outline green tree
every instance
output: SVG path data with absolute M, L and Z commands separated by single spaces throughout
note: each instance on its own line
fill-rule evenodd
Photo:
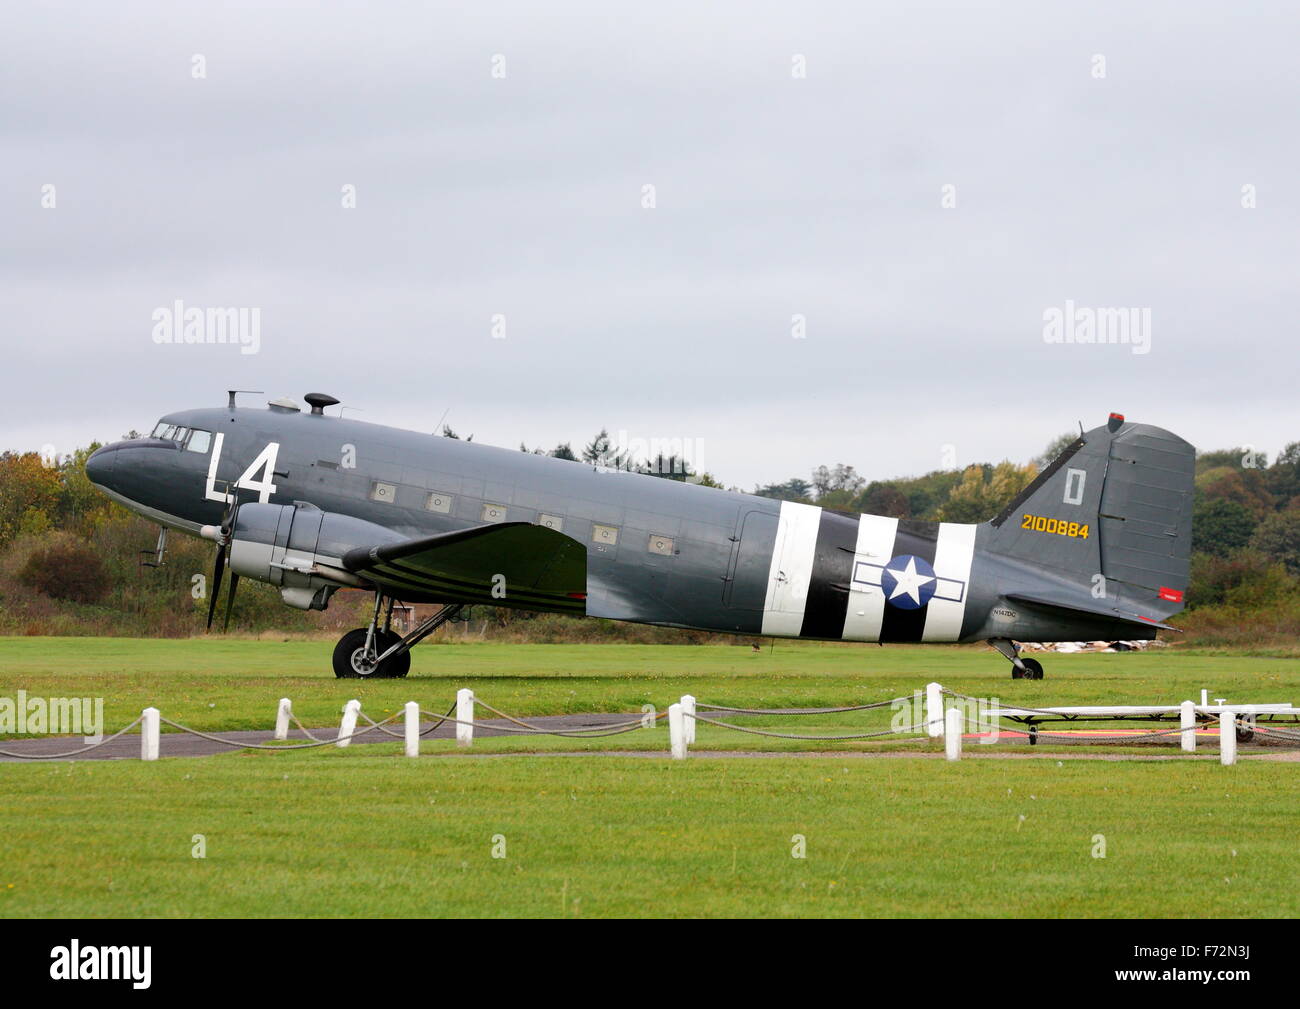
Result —
M 16 453 L 7 451 L 0 455 L 0 545 L 9 542 L 22 526 L 41 525 L 41 520 L 28 512 L 40 513 L 50 521 L 56 513 L 63 486 L 58 469 L 46 465 L 36 452 Z
M 1040 471 L 1052 462 L 1070 445 L 1080 436 L 1076 432 L 1067 431 L 1053 439 L 1045 448 L 1041 454 L 1030 461 Z
M 1293 507 L 1285 511 L 1276 513 L 1264 519 L 1256 528 L 1250 540 L 1250 546 L 1275 561 L 1282 563 L 1291 574 L 1300 576 L 1300 507 Z
M 602 428 L 598 435 L 582 450 L 581 457 L 583 461 L 591 464 L 614 469 L 633 469 L 636 463 L 626 452 L 615 449 L 606 429 Z
M 758 496 L 779 500 L 785 500 L 799 502 L 806 502 L 810 500 L 812 486 L 808 481 L 795 477 L 783 483 L 757 486 L 753 493 Z
M 890 483 L 872 482 L 856 502 L 857 510 L 871 514 L 897 518 L 907 518 L 910 514 L 908 498 L 897 487 Z
M 1265 474 L 1266 486 L 1282 508 L 1300 497 L 1300 442 L 1293 442 L 1288 444 Z
M 940 517 L 944 522 L 977 523 L 991 519 L 1016 497 L 1038 472 L 1032 463 L 1023 466 L 1004 460 L 987 473 L 983 467 L 976 465 L 967 468 L 962 475 L 961 482 L 956 486 L 940 509 Z
M 1192 550 L 1220 557 L 1225 557 L 1248 544 L 1255 529 L 1256 521 L 1247 508 L 1238 502 L 1221 498 L 1213 498 L 1197 493 L 1193 507 Z

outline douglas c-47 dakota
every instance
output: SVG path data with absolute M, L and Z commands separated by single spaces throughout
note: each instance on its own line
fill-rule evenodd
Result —
M 148 436 L 105 445 L 88 459 L 87 475 L 107 496 L 164 527 L 214 540 L 217 553 L 207 624 L 211 625 L 226 565 L 232 570 L 225 618 L 241 576 L 273 584 L 289 606 L 322 611 L 341 586 L 375 593 L 370 625 L 346 633 L 335 648 L 332 666 L 339 677 L 401 677 L 409 672 L 410 648 L 467 605 L 503 606 L 746 635 L 874 642 L 988 642 L 1011 661 L 1013 677 L 1041 678 L 1041 664 L 1021 655 L 1017 641 L 1151 639 L 1182 606 L 1189 570 L 1194 448 L 1161 428 L 1128 422 L 1118 414 L 1074 440 L 1001 514 L 982 524 L 939 523 L 835 511 L 325 415 L 336 398 L 308 393 L 309 413 L 290 400 L 272 401 L 266 409 L 238 407 L 232 392 L 225 408 L 181 410 L 164 417 Z M 443 605 L 404 636 L 390 629 L 396 601 Z

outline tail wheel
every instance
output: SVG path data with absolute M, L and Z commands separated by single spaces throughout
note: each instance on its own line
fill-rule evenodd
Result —
M 1043 679 L 1043 668 L 1040 662 L 1031 658 L 1022 658 L 1021 661 L 1024 667 L 1023 671 L 1017 668 L 1013 664 L 1012 671 L 1012 679 L 1030 679 L 1039 680 Z
M 391 657 L 376 665 L 367 657 L 365 649 L 367 628 L 359 628 L 345 634 L 338 642 L 333 653 L 333 668 L 337 678 L 402 678 L 408 674 L 410 667 L 410 650 Z M 377 654 L 381 654 L 401 640 L 396 633 L 377 630 L 375 637 L 375 649 Z

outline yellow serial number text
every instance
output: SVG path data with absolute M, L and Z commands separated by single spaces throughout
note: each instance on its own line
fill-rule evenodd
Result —
M 1087 539 L 1090 534 L 1090 524 L 1054 518 L 1024 514 L 1022 520 L 1021 528 L 1034 531 L 1070 537 Z

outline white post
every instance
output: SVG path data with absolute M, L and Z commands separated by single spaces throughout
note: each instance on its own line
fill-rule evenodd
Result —
M 950 761 L 960 760 L 962 752 L 962 732 L 964 721 L 964 715 L 960 708 L 954 706 L 948 708 L 945 715 L 945 729 L 944 733 L 946 758 Z
M 475 703 L 473 690 L 467 688 L 463 688 L 457 691 L 456 710 L 456 733 L 457 745 L 461 747 L 470 747 L 473 741 Z
M 406 703 L 404 707 L 404 731 L 405 753 L 406 757 L 418 757 L 420 744 L 419 730 L 420 718 L 420 708 L 418 702 L 411 701 Z
M 1209 704 L 1208 693 L 1208 689 L 1202 689 L 1201 694 L 1201 707 L 1207 707 Z
M 685 741 L 688 746 L 695 744 L 696 730 L 696 722 L 695 718 L 696 708 L 696 699 L 692 694 L 682 695 L 680 703 L 682 710 Z
M 142 711 L 141 736 L 141 759 L 147 761 L 154 761 L 159 758 L 160 734 L 160 711 L 155 707 L 148 707 Z
M 684 716 L 681 703 L 675 703 L 669 706 L 668 715 L 671 755 L 673 759 L 685 759 L 687 755 L 687 746 L 685 736 Z
M 336 742 L 336 746 L 341 748 L 346 747 L 350 744 L 352 735 L 355 731 L 361 703 L 358 699 L 352 699 L 347 702 L 343 709 L 343 715 L 338 736 Z
M 276 719 L 274 739 L 282 741 L 288 738 L 291 709 L 291 700 L 287 698 L 280 698 Z
M 1181 748 L 1184 752 L 1194 752 L 1196 747 L 1195 730 L 1196 723 L 1194 703 L 1190 700 L 1185 700 L 1180 706 L 1180 726 L 1184 731 L 1180 734 Z
M 1237 754 L 1236 721 L 1235 714 L 1229 710 L 1220 714 L 1220 761 L 1223 766 L 1235 765 Z
M 938 682 L 930 682 L 926 688 L 926 720 L 928 737 L 935 738 L 943 735 L 945 717 L 943 708 L 942 687 Z

